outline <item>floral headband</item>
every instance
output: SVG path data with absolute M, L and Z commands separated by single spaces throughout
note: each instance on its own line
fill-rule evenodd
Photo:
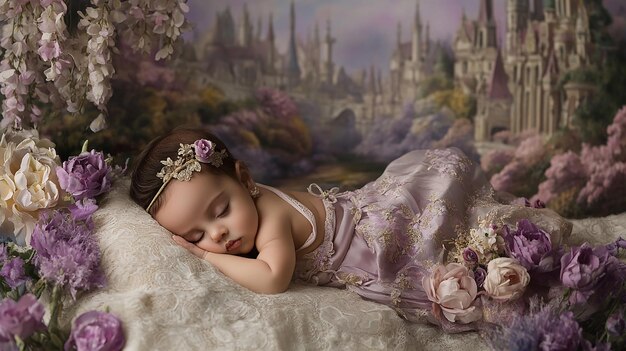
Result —
M 164 161 L 160 161 L 164 166 L 159 173 L 156 174 L 157 177 L 163 179 L 163 184 L 158 191 L 146 209 L 148 212 L 155 201 L 172 178 L 182 181 L 190 181 L 193 171 L 200 172 L 201 168 L 200 163 L 207 163 L 219 168 L 223 163 L 223 158 L 228 156 L 226 150 L 216 151 L 214 142 L 204 139 L 200 139 L 191 144 L 180 144 L 178 151 L 178 158 L 174 161 L 169 157 Z

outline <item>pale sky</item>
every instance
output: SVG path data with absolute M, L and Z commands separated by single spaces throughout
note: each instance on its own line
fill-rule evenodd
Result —
M 396 42 L 397 24 L 402 23 L 403 42 L 409 41 L 417 0 L 295 0 L 296 16 L 296 29 L 298 37 L 306 40 L 308 33 L 312 35 L 316 21 L 319 23 L 321 36 L 325 37 L 327 20 L 331 19 L 332 33 L 336 40 L 334 48 L 334 58 L 336 63 L 345 67 L 349 72 L 375 65 L 384 71 L 388 70 L 388 64 Z M 279 52 L 286 53 L 289 31 L 289 9 L 291 0 L 189 0 L 190 12 L 188 17 L 200 34 L 205 33 L 215 21 L 215 13 L 230 7 L 236 25 L 241 21 L 244 3 L 247 4 L 256 31 L 259 15 L 262 19 L 262 38 L 266 38 L 269 13 L 273 13 L 277 45 Z M 443 40 L 451 42 L 458 28 L 464 9 L 469 19 L 477 19 L 480 0 L 419 0 L 422 20 L 423 24 L 430 23 L 431 38 L 435 40 Z M 506 16 L 506 0 L 494 0 L 494 13 L 498 28 L 499 42 L 502 43 Z

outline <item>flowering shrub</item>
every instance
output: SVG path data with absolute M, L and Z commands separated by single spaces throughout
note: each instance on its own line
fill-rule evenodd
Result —
M 626 247 L 626 240 L 621 237 L 613 243 L 593 247 L 586 243 L 579 246 L 566 247 L 552 243 L 549 233 L 527 219 L 521 219 L 513 229 L 506 225 L 500 228 L 484 224 L 457 239 L 450 260 L 436 265 L 422 280 L 422 285 L 433 306 L 433 315 L 443 323 L 472 324 L 483 329 L 495 350 L 592 350 L 594 345 L 603 349 L 623 349 L 626 345 L 626 330 L 624 302 L 626 298 L 626 263 L 620 260 Z
M 514 153 L 512 161 L 504 166 L 501 171 L 495 174 L 491 177 L 490 181 L 495 190 L 512 193 L 521 196 L 530 197 L 536 192 L 537 186 L 543 179 L 544 170 L 548 167 L 548 159 L 549 155 L 545 149 L 543 137 L 536 135 L 532 135 L 521 141 Z
M 572 202 L 559 201 L 562 194 L 571 193 L 571 197 L 576 208 L 569 213 L 579 214 L 605 215 L 626 210 L 626 107 L 620 110 L 615 117 L 612 124 L 607 128 L 608 138 L 606 145 L 591 146 L 584 143 L 580 155 L 573 152 L 569 152 L 552 158 L 551 163 L 545 174 L 547 179 L 539 185 L 539 191 L 533 198 L 539 198 L 555 209 L 565 212 L 560 206 L 572 206 Z
M 96 131 L 104 127 L 108 101 L 111 96 L 110 78 L 116 73 L 111 55 L 116 52 L 117 36 L 123 36 L 127 44 L 135 50 L 148 53 L 156 49 L 155 59 L 159 60 L 169 57 L 173 52 L 174 43 L 181 36 L 181 31 L 188 27 L 184 15 L 189 10 L 185 0 L 162 0 L 158 1 L 140 0 L 121 1 L 117 0 L 92 0 L 86 4 L 85 10 L 76 12 L 75 8 L 84 5 L 83 1 L 45 0 L 38 1 L 4 0 L 0 2 L 0 23 L 4 23 L 0 45 L 4 49 L 0 64 L 0 92 L 3 96 L 1 130 L 10 127 L 17 129 L 23 126 L 36 125 L 42 116 L 37 103 L 52 103 L 57 108 L 64 108 L 73 114 L 82 110 L 86 100 L 94 104 L 102 113 L 91 123 L 91 129 Z M 80 17 L 76 30 L 66 27 L 67 17 Z

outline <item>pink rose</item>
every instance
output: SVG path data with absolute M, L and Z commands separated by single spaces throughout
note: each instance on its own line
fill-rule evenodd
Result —
M 472 273 L 463 265 L 456 263 L 450 263 L 446 266 L 440 265 L 432 272 L 430 276 L 425 276 L 422 280 L 422 284 L 427 294 L 429 300 L 440 307 L 445 318 L 451 322 L 457 322 L 465 324 L 478 320 L 482 318 L 482 311 L 474 305 L 477 294 L 477 286 Z

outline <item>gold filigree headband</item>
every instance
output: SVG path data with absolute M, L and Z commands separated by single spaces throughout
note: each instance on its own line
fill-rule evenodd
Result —
M 180 144 L 177 158 L 174 162 L 169 156 L 166 160 L 159 161 L 165 166 L 155 175 L 163 180 L 163 184 L 158 191 L 146 209 L 147 213 L 171 179 L 177 179 L 181 181 L 188 181 L 191 179 L 193 172 L 201 172 L 201 167 L 200 163 L 207 163 L 219 168 L 223 163 L 223 159 L 228 156 L 226 150 L 216 151 L 214 142 L 204 139 L 200 139 L 191 144 Z

